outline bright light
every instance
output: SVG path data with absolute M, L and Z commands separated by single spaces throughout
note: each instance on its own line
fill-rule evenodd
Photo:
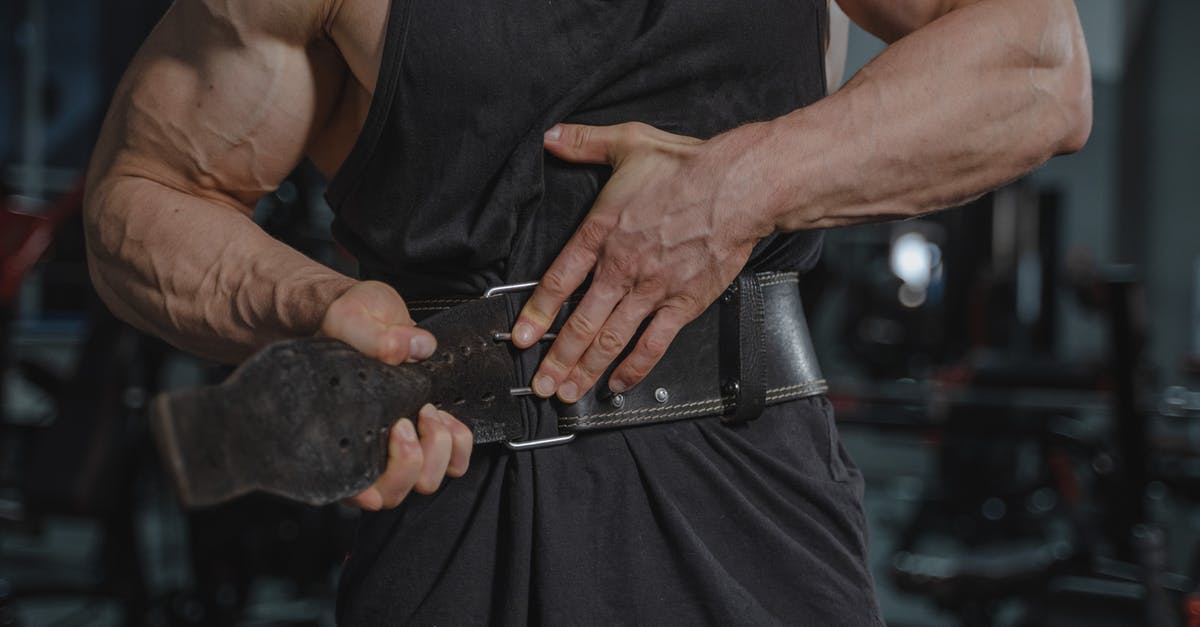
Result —
M 890 264 L 892 272 L 908 286 L 923 291 L 929 285 L 934 265 L 934 255 L 933 248 L 922 234 L 915 232 L 909 232 L 900 236 L 894 241 L 891 249 Z

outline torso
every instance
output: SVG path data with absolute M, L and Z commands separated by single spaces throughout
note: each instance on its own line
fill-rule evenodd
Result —
M 327 27 L 327 39 L 312 46 L 312 56 L 321 60 L 318 65 L 328 68 L 329 77 L 323 81 L 331 89 L 339 92 L 334 108 L 327 121 L 308 143 L 307 155 L 327 179 L 332 179 L 345 161 L 361 131 L 370 108 L 383 51 L 390 0 L 363 0 L 340 4 Z M 831 39 L 826 42 L 827 60 L 832 91 L 840 81 L 846 46 L 845 29 L 834 26 Z M 833 6 L 834 16 L 844 21 L 844 15 Z

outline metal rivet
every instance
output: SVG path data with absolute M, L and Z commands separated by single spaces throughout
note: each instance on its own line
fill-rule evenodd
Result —
M 656 401 L 660 403 L 664 403 L 668 400 L 669 396 L 668 391 L 664 388 L 660 387 L 655 390 L 654 396 Z
M 618 393 L 613 395 L 611 399 L 611 403 L 615 408 L 619 408 L 623 407 L 624 403 L 624 398 L 623 394 Z
M 740 383 L 736 380 L 730 380 L 725 383 L 722 390 L 724 394 L 732 396 L 737 396 L 740 390 Z

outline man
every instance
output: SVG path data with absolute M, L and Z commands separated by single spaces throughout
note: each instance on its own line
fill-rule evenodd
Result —
M 636 390 L 686 324 L 701 314 L 742 271 L 802 271 L 814 261 L 824 227 L 913 216 L 962 203 L 1084 143 L 1090 128 L 1090 72 L 1075 9 L 1070 0 L 841 0 L 846 15 L 892 45 L 836 93 L 823 100 L 827 1 L 584 3 L 536 0 L 489 3 L 419 3 L 408 0 L 179 0 L 151 35 L 118 89 L 92 163 L 86 207 L 92 277 L 103 298 L 124 319 L 198 355 L 235 363 L 271 340 L 321 333 L 392 364 L 432 355 L 437 339 L 413 326 L 404 299 L 475 295 L 497 284 L 541 279 L 511 328 L 514 343 L 536 359 L 515 367 L 541 401 L 531 400 L 530 437 L 556 432 L 556 416 L 601 384 L 610 394 Z M 450 415 L 430 407 L 393 428 L 386 474 L 351 502 L 367 513 L 344 577 L 338 617 L 345 623 L 721 623 L 878 624 L 867 568 L 860 478 L 838 444 L 827 402 L 811 395 L 768 407 L 754 421 L 729 427 L 710 417 L 587 434 L 568 446 L 518 453 L 471 447 L 471 433 Z M 330 271 L 266 236 L 249 220 L 252 206 L 306 156 L 329 177 L 336 235 L 361 261 L 363 282 Z M 539 343 L 562 304 L 578 291 L 583 294 L 553 343 Z

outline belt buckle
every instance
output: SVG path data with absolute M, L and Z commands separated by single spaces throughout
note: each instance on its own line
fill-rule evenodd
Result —
M 515 441 L 504 441 L 505 446 L 511 451 L 523 451 L 562 445 L 573 441 L 576 436 L 574 432 L 569 434 L 531 440 Z M 483 295 L 485 299 L 510 293 L 531 291 L 538 285 L 537 281 L 500 285 L 487 289 Z M 511 396 L 529 396 L 533 394 L 531 387 L 519 387 L 508 390 Z M 511 342 L 511 332 L 496 332 L 492 338 L 496 341 L 502 341 Z M 548 332 L 538 341 L 549 341 L 556 338 L 557 334 Z

